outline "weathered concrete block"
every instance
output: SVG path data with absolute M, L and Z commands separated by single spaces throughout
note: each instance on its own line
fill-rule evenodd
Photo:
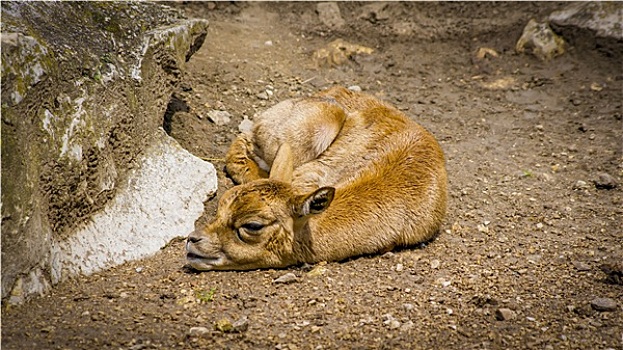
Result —
M 127 248 L 136 242 L 129 238 L 124 245 L 115 243 L 115 234 L 99 240 L 88 235 L 107 230 L 107 225 L 117 225 L 117 237 L 145 235 L 149 231 L 150 242 L 142 242 L 152 249 L 171 237 L 187 233 L 197 215 L 196 201 L 203 202 L 213 189 L 212 185 L 180 182 L 185 172 L 207 177 L 206 181 L 216 181 L 212 167 L 179 150 L 163 137 L 157 137 L 169 99 L 179 80 L 185 63 L 204 41 L 207 31 L 207 20 L 187 20 L 178 11 L 155 3 L 139 2 L 38 2 L 2 1 L 2 36 L 2 297 L 19 301 L 27 294 L 41 292 L 71 273 L 88 272 L 146 254 L 144 250 Z M 135 192 L 141 195 L 131 199 L 133 183 L 150 183 L 146 174 L 154 175 L 152 183 L 167 184 L 158 195 L 169 193 L 168 202 L 157 201 L 153 192 Z M 83 255 L 93 243 L 105 247 L 98 257 Z M 143 223 L 143 230 L 121 223 L 127 219 Z M 158 204 L 163 215 L 158 216 L 147 203 Z M 114 209 L 123 207 L 127 215 L 124 220 Z M 160 164 L 158 174 L 149 171 L 151 165 Z M 163 171 L 166 166 L 177 166 L 169 171 Z M 171 216 L 171 211 L 178 211 L 179 216 Z

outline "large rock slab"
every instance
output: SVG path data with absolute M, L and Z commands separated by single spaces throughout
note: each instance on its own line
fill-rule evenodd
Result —
M 103 209 L 92 216 L 88 222 L 67 239 L 53 244 L 51 269 L 53 283 L 59 280 L 65 275 L 88 274 L 130 260 L 142 258 L 158 250 L 174 238 L 185 235 L 194 230 L 194 221 L 203 213 L 206 196 L 215 193 L 217 189 L 215 169 L 211 164 L 193 156 L 160 129 L 154 137 L 154 141 L 143 153 L 136 169 L 131 170 L 126 183 L 119 187 L 116 195 Z
M 579 3 L 573 3 L 558 11 L 553 12 L 549 17 L 550 22 L 561 27 L 571 26 L 579 29 L 592 30 L 598 37 L 613 38 L 619 40 L 623 40 L 623 3 L 617 2 L 583 2 Z
M 87 273 L 147 254 L 174 236 L 186 235 L 199 215 L 199 206 L 215 189 L 216 178 L 212 166 L 183 151 L 159 131 L 171 95 L 179 81 L 186 62 L 205 40 L 208 23 L 204 20 L 188 20 L 178 11 L 155 3 L 141 2 L 38 2 L 2 1 L 2 38 L 2 298 L 20 302 L 28 293 L 43 292 L 51 285 L 75 273 Z
M 621 57 L 623 54 L 623 2 L 583 2 L 579 3 L 572 3 L 549 15 L 549 22 L 556 31 L 561 33 L 565 40 L 580 50 L 588 50 L 597 49 L 613 57 Z

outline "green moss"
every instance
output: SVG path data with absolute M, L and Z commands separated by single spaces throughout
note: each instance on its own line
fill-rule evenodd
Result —
M 214 296 L 216 292 L 216 287 L 213 287 L 209 290 L 196 290 L 195 292 L 195 296 L 197 300 L 204 303 L 211 302 L 214 300 Z

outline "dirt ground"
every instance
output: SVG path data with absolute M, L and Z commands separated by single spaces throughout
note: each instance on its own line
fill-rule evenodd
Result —
M 2 349 L 550 349 L 623 349 L 623 289 L 620 264 L 623 259 L 623 134 L 622 107 L 623 75 L 620 57 L 609 48 L 594 44 L 589 35 L 572 37 L 566 54 L 547 63 L 514 52 L 514 46 L 529 18 L 541 19 L 563 5 L 555 3 L 394 3 L 375 9 L 360 3 L 338 3 L 345 23 L 341 29 L 329 29 L 317 16 L 315 3 L 177 3 L 192 17 L 205 17 L 212 21 L 205 44 L 188 63 L 188 70 L 164 124 L 168 132 L 195 155 L 212 161 L 219 171 L 219 195 L 232 184 L 222 173 L 222 159 L 241 122 L 283 99 L 305 95 L 336 84 L 356 86 L 397 106 L 435 134 L 446 153 L 450 188 L 449 208 L 442 234 L 428 245 L 337 263 L 277 270 L 195 273 L 185 268 L 183 239 L 175 240 L 153 257 L 61 283 L 51 294 L 2 310 Z M 330 67 L 317 64 L 312 53 L 337 38 L 374 49 L 374 53 L 354 55 L 343 65 Z M 207 118 L 210 110 L 224 110 L 232 114 L 229 122 L 219 126 Z M 206 212 L 197 225 L 207 222 L 215 210 L 216 199 L 206 202 Z M 279 285 L 273 281 L 291 271 L 298 277 L 293 283 Z M 493 48 L 500 56 L 477 57 L 478 48 Z

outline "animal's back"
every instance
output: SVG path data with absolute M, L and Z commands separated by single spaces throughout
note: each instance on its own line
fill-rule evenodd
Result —
M 325 212 L 310 220 L 308 233 L 312 235 L 315 247 L 307 247 L 303 253 L 309 257 L 309 262 L 325 260 L 339 260 L 355 255 L 375 253 L 382 249 L 389 250 L 395 246 L 406 246 L 429 240 L 437 233 L 446 208 L 446 177 L 444 156 L 439 144 L 429 132 L 397 110 L 367 95 L 353 93 L 342 88 L 329 90 L 323 94 L 336 100 L 346 110 L 346 118 L 343 126 L 333 143 L 318 158 L 295 169 L 293 186 L 305 192 L 314 187 L 332 186 L 336 188 L 335 200 Z

